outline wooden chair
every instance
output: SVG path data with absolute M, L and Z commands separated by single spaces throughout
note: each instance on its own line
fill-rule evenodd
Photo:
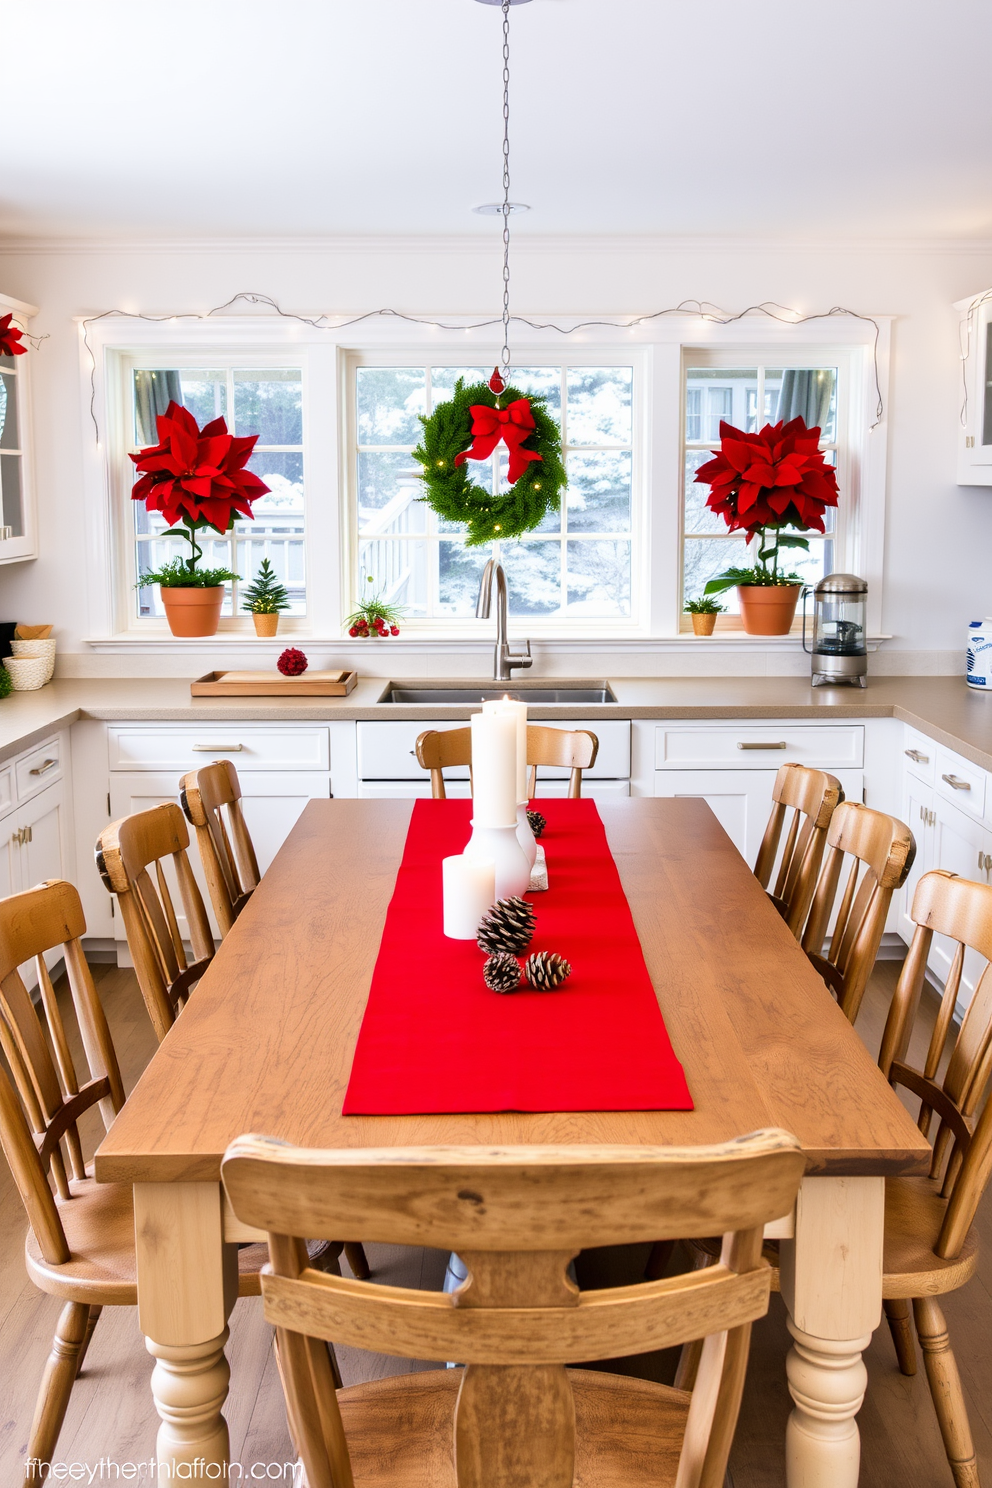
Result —
M 822 861 L 827 831 L 835 809 L 845 798 L 839 781 L 829 773 L 786 762 L 778 771 L 772 793 L 773 807 L 755 863 L 754 874 L 796 937 L 800 938 L 809 911 Z M 782 847 L 783 830 L 790 808 L 793 812 Z M 773 890 L 768 887 L 777 860 L 779 865 Z
M 53 881 L 0 901 L 0 1042 L 8 1069 L 0 1068 L 0 1141 L 29 1220 L 25 1252 L 28 1275 L 39 1289 L 62 1299 L 63 1307 L 40 1388 L 28 1444 L 24 1483 L 39 1482 L 31 1462 L 52 1460 L 72 1389 L 103 1306 L 137 1304 L 132 1185 L 96 1183 L 84 1158 L 77 1122 L 94 1106 L 108 1130 L 125 1099 L 115 1048 L 80 942 L 86 926 L 77 890 L 65 881 Z M 89 1072 L 82 1077 L 72 1060 L 66 1026 L 42 954 L 59 946 L 65 959 L 71 997 Z M 240 1252 L 240 1295 L 257 1294 L 264 1249 L 256 1245 Z M 40 986 L 40 1008 L 36 1010 L 17 968 L 35 957 Z
M 242 1221 L 268 1231 L 271 1262 L 262 1281 L 266 1318 L 275 1325 L 289 1419 L 311 1488 L 390 1488 L 414 1482 L 440 1488 L 572 1488 L 573 1483 L 650 1488 L 722 1488 L 746 1370 L 751 1321 L 767 1311 L 768 1273 L 761 1260 L 762 1224 L 791 1209 L 805 1163 L 797 1142 L 787 1133 L 766 1130 L 716 1148 L 594 1147 L 443 1148 L 307 1151 L 251 1135 L 230 1146 L 221 1170 L 234 1210 Z M 470 1275 L 454 1295 L 371 1286 L 309 1270 L 300 1235 L 343 1224 L 384 1242 L 452 1249 L 465 1260 Z M 702 1221 L 725 1235 L 717 1267 L 654 1283 L 579 1293 L 566 1270 L 581 1248 L 687 1234 Z M 565 1367 L 569 1362 L 607 1359 L 664 1347 L 702 1334 L 707 1338 L 693 1394 L 642 1380 Z M 465 1368 L 401 1375 L 342 1390 L 331 1352 L 317 1340 L 351 1344 L 403 1357 L 461 1360 Z
M 985 967 L 959 1028 L 953 1022 L 966 946 L 992 961 L 992 888 L 934 869 L 919 880 L 910 913 L 917 926 L 888 1015 L 879 1058 L 880 1067 L 895 1088 L 901 1086 L 921 1099 L 919 1128 L 934 1141 L 930 1176 L 887 1179 L 883 1290 L 886 1313 L 903 1374 L 916 1374 L 916 1358 L 909 1313 L 910 1300 L 931 1392 L 951 1470 L 958 1488 L 977 1488 L 979 1478 L 965 1401 L 944 1315 L 936 1299 L 961 1287 L 975 1272 L 979 1246 L 973 1220 L 992 1171 L 992 1104 L 987 1089 L 992 1067 L 992 971 Z M 907 1052 L 918 1009 L 933 933 L 948 936 L 957 946 L 922 1070 L 907 1064 Z
M 241 788 L 234 763 L 224 758 L 183 775 L 180 784 L 180 803 L 188 822 L 195 828 L 198 847 L 210 898 L 222 937 L 226 936 L 260 880 L 261 874 L 241 806 Z
M 878 952 L 893 892 L 903 885 L 915 859 L 916 845 L 911 829 L 897 819 L 854 802 L 844 802 L 836 807 L 826 834 L 827 852 L 816 886 L 801 943 L 813 965 L 822 976 L 852 1024 L 855 1020 Z M 823 948 L 840 881 L 844 859 L 852 859 L 826 956 Z
M 527 725 L 528 795 L 533 798 L 536 787 L 536 768 L 542 766 L 570 769 L 568 797 L 573 799 L 581 797 L 582 772 L 594 764 L 598 753 L 599 741 L 595 734 L 585 730 L 565 730 L 539 725 Z M 416 756 L 422 768 L 430 771 L 433 799 L 446 799 L 443 771 L 444 767 L 471 766 L 471 728 L 461 728 L 446 731 L 430 730 L 421 734 L 416 741 Z
M 173 803 L 166 803 L 115 821 L 100 834 L 96 847 L 96 864 L 107 890 L 115 896 L 124 922 L 128 945 L 145 1003 L 159 1041 L 163 1039 L 214 955 L 214 943 L 203 902 L 188 860 L 189 835 L 182 811 Z M 170 858 L 173 865 L 194 959 L 188 963 L 163 865 Z M 154 864 L 155 884 L 148 870 Z

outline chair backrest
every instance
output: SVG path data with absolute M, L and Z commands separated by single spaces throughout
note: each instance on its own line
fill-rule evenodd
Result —
M 707 1337 L 686 1431 L 680 1488 L 722 1488 L 746 1364 L 751 1320 L 765 1313 L 770 1282 L 761 1257 L 762 1226 L 792 1208 L 804 1162 L 795 1138 L 781 1131 L 766 1131 L 712 1148 L 590 1147 L 443 1148 L 309 1151 L 261 1137 L 243 1136 L 229 1148 L 221 1171 L 238 1218 L 269 1233 L 271 1272 L 263 1275 L 265 1317 L 276 1325 L 289 1412 L 311 1488 L 334 1488 L 351 1481 L 329 1354 L 318 1339 L 414 1358 L 456 1359 L 466 1364 L 453 1427 L 458 1488 L 478 1488 L 511 1478 L 493 1473 L 492 1464 L 513 1458 L 513 1483 L 572 1488 L 575 1422 L 566 1363 L 611 1358 Z M 466 1262 L 469 1276 L 454 1295 L 367 1284 L 317 1272 L 308 1266 L 305 1235 L 354 1232 L 369 1240 L 453 1250 Z M 580 1293 L 566 1270 L 581 1248 L 717 1232 L 725 1237 L 719 1266 L 666 1280 Z
M 934 1121 L 932 1175 L 949 1201 L 934 1252 L 949 1259 L 959 1254 L 992 1171 L 992 1104 L 986 1091 L 992 1069 L 992 970 L 985 966 L 959 1028 L 953 1023 L 966 947 L 992 962 L 992 887 L 956 877 L 942 869 L 925 873 L 916 887 L 911 913 L 917 927 L 889 1010 L 879 1058 L 880 1067 L 893 1086 L 901 1085 L 921 1098 L 920 1130 L 929 1137 Z M 917 1014 L 933 933 L 943 934 L 957 943 L 922 1071 L 906 1063 L 910 1038 Z M 939 1068 L 950 1051 L 943 1076 Z
M 70 1180 L 86 1177 L 77 1121 L 96 1104 L 107 1130 L 124 1102 L 124 1091 L 111 1035 L 80 943 L 86 927 L 78 892 L 70 883 L 57 879 L 0 901 L 0 1042 L 10 1074 L 0 1067 L 0 1140 L 43 1256 L 52 1264 L 66 1263 L 71 1256 L 49 1181 L 62 1201 L 71 1199 Z M 43 955 L 58 947 L 64 956 L 71 996 L 89 1071 L 81 1082 L 72 1058 L 65 1025 Z M 40 1005 L 36 1008 L 17 968 L 34 959 L 40 984 Z
M 195 828 L 198 847 L 211 901 L 222 937 L 229 932 L 261 878 L 251 838 L 242 812 L 240 783 L 234 764 L 225 758 L 185 774 L 180 781 L 180 802 L 187 820 Z
M 96 846 L 96 864 L 106 887 L 117 899 L 138 981 L 158 1039 L 163 1039 L 214 954 L 214 944 L 204 904 L 188 861 L 189 834 L 183 814 L 175 803 L 166 803 L 115 821 L 100 834 Z M 194 959 L 188 963 L 163 865 L 166 860 L 172 860 Z M 154 864 L 155 883 L 147 870 Z
M 839 781 L 829 773 L 787 762 L 778 770 L 772 793 L 773 806 L 754 867 L 755 876 L 796 937 L 800 938 L 808 914 L 822 861 L 827 831 L 835 808 L 845 797 Z M 793 814 L 782 846 L 782 833 L 790 809 Z M 768 888 L 777 859 L 778 865 L 774 888 Z
M 564 730 L 541 725 L 529 725 L 527 731 L 528 795 L 534 797 L 536 790 L 536 768 L 540 766 L 566 768 L 570 770 L 568 798 L 578 798 L 581 794 L 582 771 L 592 767 L 598 754 L 599 741 L 596 735 L 586 730 Z
M 567 730 L 529 724 L 527 730 L 528 795 L 534 797 L 537 766 L 568 768 L 570 772 L 568 796 L 575 799 L 581 796 L 582 771 L 594 765 L 598 752 L 599 742 L 595 734 L 585 730 Z M 444 731 L 427 730 L 416 741 L 416 755 L 421 767 L 430 771 L 432 795 L 435 799 L 445 799 L 446 793 L 442 771 L 446 767 L 471 765 L 471 728 L 462 728 Z
M 843 802 L 835 808 L 827 834 L 827 848 L 801 943 L 808 956 L 835 995 L 851 1023 L 855 1021 L 878 952 L 893 892 L 903 885 L 915 859 L 916 845 L 911 829 L 897 819 L 854 802 Z M 849 872 L 837 913 L 827 955 L 822 954 L 845 858 L 851 859 Z

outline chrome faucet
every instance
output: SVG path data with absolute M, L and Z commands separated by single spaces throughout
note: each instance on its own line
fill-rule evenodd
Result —
M 495 578 L 497 594 L 497 623 L 494 659 L 494 681 L 511 681 L 511 669 L 532 666 L 529 640 L 524 642 L 526 649 L 522 654 L 512 653 L 507 636 L 507 585 L 504 571 L 500 562 L 491 558 L 487 563 L 482 574 L 476 612 L 477 618 L 486 619 L 490 618 L 493 582 Z

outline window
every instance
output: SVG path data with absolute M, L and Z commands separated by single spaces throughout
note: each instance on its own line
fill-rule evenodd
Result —
M 769 423 L 802 415 L 808 426 L 820 425 L 822 432 L 820 446 L 831 465 L 838 462 L 838 412 L 839 366 L 701 365 L 689 356 L 685 378 L 683 562 L 683 599 L 701 596 L 707 581 L 729 567 L 751 567 L 756 561 L 755 542 L 749 548 L 743 536 L 729 534 L 723 519 L 707 509 L 708 486 L 694 483 L 696 472 L 719 446 L 719 427 L 721 419 L 750 433 Z M 825 536 L 808 532 L 810 551 L 788 550 L 782 553 L 791 568 L 806 582 L 812 584 L 835 567 L 834 550 L 843 516 L 846 484 L 841 480 L 841 507 L 825 511 Z M 730 616 L 738 613 L 736 591 L 732 589 L 719 597 Z
M 23 461 L 19 399 L 21 369 L 17 363 L 28 359 L 5 355 L 0 357 L 0 539 L 5 540 L 23 536 L 25 532 Z
M 421 497 L 420 468 L 411 456 L 422 432 L 418 417 L 452 394 L 458 376 L 469 382 L 488 381 L 492 366 L 371 365 L 364 362 L 353 367 L 353 446 L 357 541 L 354 557 L 353 592 L 364 592 L 366 575 L 389 602 L 403 606 L 409 619 L 425 621 L 474 616 L 480 573 L 489 556 L 498 556 L 507 571 L 510 613 L 521 618 L 625 620 L 632 614 L 633 454 L 633 369 L 629 366 L 552 365 L 513 369 L 512 384 L 526 394 L 542 396 L 561 429 L 569 484 L 559 513 L 550 513 L 539 528 L 518 540 L 467 549 L 459 525 L 440 520 Z M 473 479 L 498 493 L 506 489 L 506 449 L 500 445 L 484 466 L 473 462 Z
M 259 434 L 248 465 L 271 489 L 253 504 L 255 521 L 237 520 L 231 534 L 221 537 L 209 528 L 199 535 L 203 566 L 226 567 L 241 576 L 239 583 L 228 584 L 222 613 L 228 617 L 240 614 L 241 591 L 253 579 L 263 558 L 268 557 L 280 581 L 286 585 L 291 603 L 287 615 L 306 615 L 304 469 L 302 414 L 303 381 L 301 369 L 276 366 L 262 369 L 248 367 L 131 367 L 129 382 L 131 446 L 134 450 L 157 443 L 156 418 L 172 400 L 187 407 L 201 426 L 222 415 L 235 436 Z M 160 513 L 148 512 L 142 502 L 131 502 L 136 576 L 156 568 L 176 556 L 189 557 L 189 545 L 182 539 L 163 537 L 169 526 Z M 157 586 L 145 586 L 137 590 L 137 614 L 143 618 L 164 615 Z

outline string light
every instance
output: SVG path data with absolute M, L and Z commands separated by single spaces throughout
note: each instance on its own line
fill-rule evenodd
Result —
M 803 314 L 768 300 L 734 312 L 727 312 L 705 300 L 686 299 L 673 306 L 625 319 L 588 319 L 569 325 L 553 320 L 539 321 L 513 314 L 511 322 L 537 332 L 551 331 L 568 338 L 590 329 L 632 329 L 671 316 L 692 316 L 707 325 L 725 326 L 759 314 L 786 325 L 798 325 L 823 319 L 846 317 L 871 325 L 874 329 L 872 344 L 876 407 L 872 430 L 882 421 L 884 411 L 878 367 L 879 323 L 873 317 L 841 306 L 832 306 L 828 311 Z M 502 317 L 488 317 L 462 326 L 385 307 L 349 317 L 318 316 L 310 317 L 283 310 L 273 297 L 257 292 L 239 292 L 223 303 L 205 312 L 183 312 L 173 315 L 158 315 L 114 309 L 104 311 L 80 321 L 83 342 L 90 360 L 91 395 L 89 409 L 97 440 L 101 437 L 96 412 L 96 357 L 89 340 L 89 326 L 108 318 L 135 319 L 155 323 L 175 323 L 182 320 L 207 320 L 238 303 L 267 306 L 279 317 L 331 334 L 374 319 L 393 319 L 419 326 L 449 332 L 482 330 L 502 324 Z

